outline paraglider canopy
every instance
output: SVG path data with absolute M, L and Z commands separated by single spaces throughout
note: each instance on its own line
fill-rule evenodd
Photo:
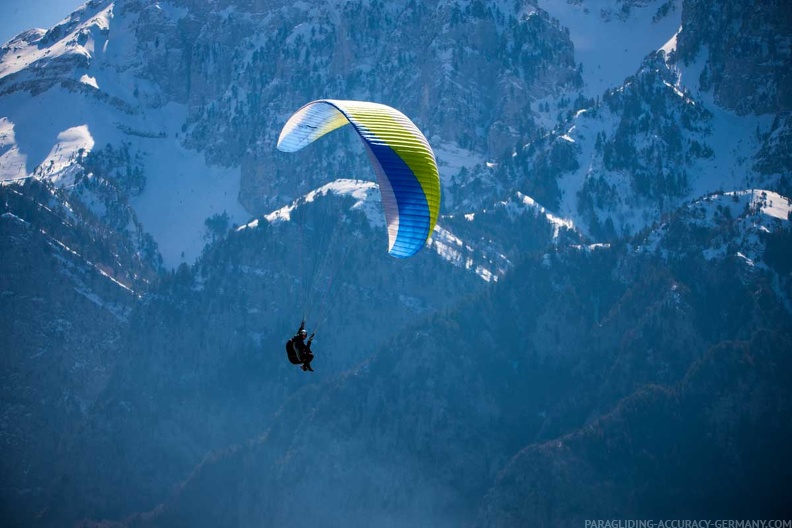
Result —
M 409 118 L 394 108 L 382 104 L 360 101 L 318 100 L 306 104 L 290 117 L 282 129 L 277 145 L 278 149 L 285 152 L 295 152 L 326 134 L 346 124 L 351 124 L 362 139 L 374 168 L 380 188 L 389 237 L 389 255 L 400 258 L 410 257 L 422 248 L 434 229 L 439 214 L 440 194 L 439 174 L 433 152 L 425 137 Z

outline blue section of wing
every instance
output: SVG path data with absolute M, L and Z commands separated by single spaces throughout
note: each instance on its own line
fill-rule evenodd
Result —
M 430 211 L 425 193 L 414 173 L 399 155 L 388 145 L 375 141 L 366 140 L 373 153 L 381 165 L 391 185 L 397 203 L 399 214 L 399 228 L 397 237 L 389 253 L 395 257 L 404 258 L 412 256 L 423 247 L 429 235 L 430 220 Z

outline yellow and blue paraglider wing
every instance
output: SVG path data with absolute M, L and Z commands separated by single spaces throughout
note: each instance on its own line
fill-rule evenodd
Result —
M 389 236 L 389 255 L 402 258 L 412 256 L 422 248 L 434 229 L 439 214 L 440 194 L 439 176 L 435 158 L 429 143 L 417 127 L 402 113 L 388 106 L 376 103 L 356 101 L 320 100 L 309 103 L 296 112 L 285 124 L 278 141 L 278 149 L 287 152 L 294 152 L 340 126 L 351 123 L 364 142 L 376 174 L 381 193 Z

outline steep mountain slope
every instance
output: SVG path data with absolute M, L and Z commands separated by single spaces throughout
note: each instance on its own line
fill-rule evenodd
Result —
M 297 222 L 276 221 L 284 210 L 239 229 L 207 250 L 192 270 L 183 265 L 132 313 L 128 335 L 118 346 L 127 352 L 114 372 L 112 382 L 95 404 L 92 415 L 62 446 L 54 471 L 68 479 L 56 484 L 47 522 L 94 516 L 116 517 L 153 507 L 210 452 L 257 436 L 267 428 L 275 412 L 301 387 L 326 380 L 359 364 L 388 340 L 416 321 L 449 309 L 465 297 L 483 289 L 487 283 L 463 267 L 450 266 L 442 256 L 427 249 L 407 262 L 387 256 L 385 233 L 371 228 L 365 211 L 379 205 L 364 194 L 373 187 L 360 181 L 357 188 L 346 182 L 351 195 L 341 191 L 318 194 L 289 212 L 301 219 Z M 318 329 L 313 376 L 294 377 L 297 368 L 286 361 L 283 342 L 294 332 L 305 309 L 309 314 L 309 329 Z M 301 261 L 294 242 L 300 241 L 310 250 Z
M 538 102 L 538 109 L 549 115 L 550 133 L 535 137 L 506 157 L 468 169 L 474 181 L 489 177 L 500 187 L 516 186 L 596 240 L 611 240 L 636 233 L 684 203 L 716 191 L 761 188 L 788 194 L 790 165 L 785 154 L 790 144 L 785 96 L 789 93 L 783 56 L 788 56 L 790 29 L 777 26 L 788 14 L 780 4 L 770 2 L 757 11 L 733 1 L 723 10 L 693 2 L 682 4 L 683 26 L 674 34 L 670 22 L 681 15 L 674 3 L 581 2 L 566 6 L 547 6 L 550 11 L 579 32 L 570 38 L 584 47 L 576 52 L 576 60 L 583 60 L 583 84 L 578 95 L 568 92 Z M 603 63 L 608 56 L 623 72 L 626 64 L 606 54 L 626 31 L 641 31 L 643 35 L 625 51 L 640 49 L 665 34 L 669 40 L 643 58 L 641 66 L 625 79 L 609 77 L 598 71 L 595 76 L 585 66 Z M 584 37 L 596 28 L 609 28 L 601 43 Z M 717 22 L 706 22 L 708 15 L 717 11 Z M 742 25 L 753 28 L 746 32 L 737 32 Z M 746 93 L 737 104 L 734 94 Z M 744 18 L 739 15 L 744 9 L 752 13 Z M 728 51 L 732 41 L 743 42 Z M 647 16 L 657 8 L 650 22 Z M 731 72 L 716 75 L 712 71 Z M 722 100 L 729 91 L 729 101 Z M 741 70 L 746 61 L 752 64 Z
M 157 271 L 131 249 L 125 237 L 106 230 L 101 221 L 91 221 L 77 210 L 67 210 L 52 187 L 31 180 L 22 185 L 0 186 L 0 254 L 0 302 L 2 317 L 0 332 L 2 395 L 0 399 L 0 435 L 3 445 L 3 492 L 0 501 L 0 516 L 7 519 L 27 519 L 31 512 L 42 509 L 61 441 L 75 432 L 107 385 L 122 354 L 121 344 L 131 311 Z
M 736 111 L 739 115 L 789 112 L 792 108 L 792 76 L 788 68 L 788 61 L 792 46 L 792 14 L 785 3 L 781 1 L 765 2 L 758 6 L 746 1 L 730 1 L 717 5 L 702 1 L 692 0 L 685 3 L 682 19 L 683 30 L 678 39 L 680 58 L 686 63 L 694 61 L 699 53 L 707 53 L 707 65 L 699 77 L 704 89 L 711 89 L 715 100 L 722 107 Z
M 580 64 L 582 80 L 581 93 L 588 98 L 595 98 L 607 90 L 615 88 L 627 77 L 633 74 L 637 65 L 648 55 L 660 49 L 680 28 L 685 3 L 681 0 L 652 1 L 634 0 L 574 0 L 566 2 L 546 1 L 539 0 L 539 7 L 547 12 L 568 30 L 575 50 L 575 61 Z
M 302 390 L 279 413 L 272 427 L 261 438 L 220 452 L 206 460 L 163 507 L 125 522 L 131 526 L 247 526 L 266 521 L 284 526 L 338 525 L 347 523 L 461 525 L 478 517 L 481 525 L 559 524 L 600 515 L 653 515 L 669 504 L 679 504 L 690 484 L 679 476 L 689 460 L 716 441 L 711 461 L 730 456 L 736 472 L 752 483 L 765 474 L 764 489 L 773 489 L 791 469 L 788 458 L 773 458 L 777 469 L 763 474 L 768 458 L 751 454 L 750 442 L 778 434 L 767 446 L 783 446 L 792 431 L 784 418 L 790 397 L 783 366 L 790 328 L 789 300 L 774 289 L 774 269 L 757 270 L 743 259 L 709 252 L 682 253 L 673 261 L 623 245 L 608 248 L 560 250 L 523 263 L 493 291 L 386 343 L 373 358 L 334 380 Z M 770 233 L 789 234 L 789 222 L 758 206 L 733 217 L 727 224 L 738 231 L 759 221 Z M 682 213 L 663 232 L 664 245 L 685 244 L 686 227 L 716 236 L 726 225 L 702 224 Z M 708 497 L 747 489 L 713 473 L 696 484 L 695 496 Z M 781 513 L 784 503 L 754 493 L 735 513 Z M 691 502 L 689 513 L 708 517 L 719 513 L 722 501 Z M 664 458 L 652 459 L 681 456 L 656 479 L 649 478 Z M 635 440 L 633 451 L 608 451 L 606 446 L 628 444 Z M 746 405 L 728 406 L 737 389 Z M 742 439 L 736 452 L 728 447 L 735 435 Z M 748 252 L 753 240 L 735 248 Z M 616 479 L 613 498 L 606 484 Z M 715 441 L 703 431 L 720 431 Z M 638 458 L 636 467 L 622 458 Z M 662 501 L 650 501 L 662 490 Z M 630 482 L 648 482 L 637 489 Z M 573 482 L 579 470 L 582 483 Z M 718 212 L 717 205 L 701 205 Z
M 146 232 L 152 233 L 167 266 L 173 267 L 183 260 L 195 260 L 203 246 L 204 220 L 214 214 L 226 211 L 236 223 L 247 219 L 248 215 L 238 203 L 239 170 L 207 167 L 201 154 L 189 151 L 180 145 L 179 134 L 187 110 L 145 76 L 146 54 L 138 46 L 136 24 L 139 20 L 134 3 L 94 1 L 87 3 L 62 23 L 46 32 L 28 32 L 7 43 L 0 53 L 0 172 L 4 181 L 32 176 L 46 179 L 68 190 L 82 171 L 80 160 L 90 152 L 114 154 L 115 168 L 123 176 L 134 175 L 134 182 L 128 181 L 123 193 Z M 173 204 L 180 204 L 179 214 L 174 214 Z
M 577 431 L 546 443 L 533 445 L 520 452 L 499 475 L 494 486 L 485 499 L 478 517 L 477 526 L 575 526 L 590 518 L 662 518 L 672 509 L 675 516 L 702 519 L 723 516 L 745 519 L 788 515 L 789 507 L 780 486 L 791 476 L 792 464 L 786 447 L 792 436 L 792 425 L 785 419 L 790 407 L 788 336 L 763 330 L 746 341 L 726 342 L 714 348 L 693 365 L 683 381 L 672 387 L 648 386 L 621 401 L 613 411 Z
M 569 113 L 569 118 L 546 137 L 531 142 L 496 169 L 496 181 L 505 179 L 527 187 L 529 194 L 543 197 L 544 203 L 596 239 L 611 240 L 635 233 L 687 201 L 718 190 L 740 190 L 758 185 L 784 192 L 788 186 L 784 156 L 774 156 L 786 139 L 784 117 L 763 116 L 739 117 L 714 105 L 705 94 L 697 99 L 681 81 L 689 75 L 666 61 L 664 51 L 647 57 L 637 74 L 627 79 L 622 87 L 608 91 L 594 101 L 579 100 L 579 109 Z
M 638 238 L 634 251 L 666 262 L 673 277 L 668 300 L 653 308 L 654 332 L 631 330 L 622 336 L 623 355 L 613 364 L 600 394 L 622 389 L 627 396 L 611 409 L 592 414 L 579 429 L 545 442 L 539 441 L 523 449 L 503 468 L 481 504 L 477 524 L 481 526 L 523 525 L 572 526 L 590 518 L 661 518 L 671 508 L 681 517 L 710 518 L 716 515 L 746 518 L 787 514 L 788 506 L 778 488 L 792 469 L 785 445 L 792 434 L 792 424 L 785 418 L 791 397 L 786 364 L 791 330 L 790 273 L 781 256 L 790 254 L 790 201 L 768 191 L 710 196 L 681 210 L 661 226 Z M 673 348 L 656 338 L 658 330 L 664 339 L 679 340 L 685 355 L 669 356 Z M 691 322 L 676 327 L 667 315 L 668 309 L 690 316 Z M 647 367 L 662 383 L 634 384 Z M 606 318 L 625 318 L 635 307 L 621 306 Z M 681 372 L 690 365 L 685 377 L 676 382 L 667 374 Z

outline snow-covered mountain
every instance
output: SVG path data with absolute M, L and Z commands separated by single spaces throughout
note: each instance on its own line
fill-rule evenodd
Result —
M 296 161 L 275 152 L 272 146 L 284 118 L 307 100 L 320 97 L 375 98 L 406 110 L 436 143 L 442 172 L 446 181 L 457 168 L 507 149 L 520 135 L 535 127 L 530 106 L 532 100 L 577 81 L 570 40 L 548 17 L 529 5 L 515 11 L 501 4 L 460 6 L 366 2 L 323 9 L 323 2 L 262 5 L 247 11 L 243 5 L 213 2 L 198 6 L 176 2 L 92 1 L 50 31 L 29 31 L 7 43 L 0 58 L 0 90 L 3 94 L 3 153 L 0 163 L 4 180 L 26 177 L 35 173 L 61 185 L 71 185 L 81 153 L 126 145 L 131 161 L 117 169 L 142 175 L 130 204 L 146 230 L 153 235 L 168 267 L 195 259 L 202 246 L 203 220 L 226 211 L 232 223 L 241 223 L 253 214 L 263 213 L 337 175 L 368 174 L 362 162 L 349 163 L 350 152 L 361 153 L 360 146 L 343 142 L 324 146 Z M 369 44 L 393 38 L 393 31 L 413 33 L 404 39 L 427 39 L 427 53 L 407 53 L 398 46 Z M 497 79 L 487 74 L 483 57 L 495 52 L 510 64 Z M 436 31 L 423 26 L 431 20 Z M 305 180 L 302 190 L 294 183 Z M 178 203 L 179 214 L 170 213 Z M 423 25 L 409 24 L 421 18 Z
M 263 5 L 247 11 L 243 5 L 92 1 L 50 31 L 31 30 L 6 43 L 0 62 L 0 88 L 4 94 L 2 171 L 5 181 L 35 174 L 66 187 L 85 170 L 78 161 L 90 151 L 100 155 L 104 144 L 126 152 L 113 169 L 127 187 L 130 205 L 144 231 L 152 234 L 168 267 L 196 259 L 205 242 L 205 219 L 226 212 L 232 225 L 269 212 L 333 178 L 369 175 L 361 148 L 350 135 L 337 137 L 298 157 L 285 156 L 271 148 L 282 120 L 303 102 L 318 97 L 376 98 L 407 110 L 435 144 L 444 184 L 444 210 L 449 214 L 471 214 L 505 199 L 516 187 L 594 239 L 633 234 L 685 200 L 715 192 L 776 184 L 785 172 L 768 166 L 764 154 L 786 149 L 784 103 L 757 105 L 756 116 L 746 114 L 744 106 L 718 106 L 721 81 L 703 75 L 725 59 L 723 51 L 710 58 L 709 47 L 723 47 L 721 34 L 706 32 L 690 38 L 680 26 L 683 8 L 676 2 L 593 2 L 508 5 L 504 3 L 348 5 L 325 9 L 318 3 Z M 773 93 L 784 93 L 783 65 L 777 58 L 791 38 L 779 27 L 772 37 L 764 76 L 752 80 Z M 371 42 L 391 42 L 393 31 L 415 33 L 413 40 L 432 38 L 424 53 L 406 53 L 393 43 L 371 47 Z M 707 14 L 697 5 L 687 8 L 693 25 Z M 502 62 L 497 75 L 481 74 L 492 59 Z M 421 18 L 420 32 L 408 22 Z
M 0 341 L 3 351 L 0 433 L 3 457 L 0 515 L 12 525 L 251 526 L 384 525 L 579 526 L 584 519 L 690 514 L 747 516 L 780 512 L 784 502 L 748 494 L 744 507 L 680 496 L 732 496 L 772 488 L 787 470 L 792 427 L 771 417 L 788 415 L 790 397 L 784 368 L 792 326 L 790 72 L 792 24 L 782 1 L 616 0 L 396 0 L 209 0 L 92 0 L 52 29 L 26 31 L 0 48 Z M 368 99 L 398 107 L 425 132 L 437 156 L 443 191 L 441 216 L 427 247 L 411 260 L 387 257 L 385 225 L 370 164 L 356 135 L 343 128 L 294 155 L 273 148 L 281 127 L 292 111 L 315 98 Z M 319 328 L 315 377 L 295 376 L 281 349 L 302 315 Z M 724 468 L 695 489 L 683 470 L 704 449 Z M 655 421 L 674 433 L 658 441 L 644 431 Z M 752 454 L 751 441 L 771 450 Z M 309 501 L 291 500 L 309 488 Z
M 762 237 L 771 237 L 787 229 L 792 211 L 792 204 L 790 199 L 771 191 L 751 190 L 753 191 L 729 192 L 709 196 L 685 206 L 678 212 L 674 222 L 666 222 L 650 232 L 645 241 L 639 246 L 641 251 L 657 252 L 667 259 L 686 251 L 698 251 L 707 259 L 737 256 L 744 259 L 749 266 L 757 265 L 768 268 L 762 261 L 766 241 Z M 675 240 L 673 249 L 664 246 L 668 243 L 666 233 L 673 224 L 681 224 L 683 219 L 686 230 L 705 232 L 709 231 L 717 233 L 718 227 L 722 226 L 728 229 L 711 240 L 698 240 L 695 244 L 688 240 Z
M 83 178 L 98 178 L 101 186 L 121 187 L 130 212 L 139 229 L 152 235 L 168 268 L 197 257 L 203 245 L 204 220 L 212 215 L 225 212 L 237 223 L 249 217 L 238 201 L 240 169 L 208 166 L 202 154 L 183 147 L 178 136 L 188 110 L 181 100 L 170 98 L 165 90 L 146 79 L 146 54 L 135 35 L 141 3 L 89 2 L 50 31 L 31 30 L 6 43 L 0 56 L 0 76 L 2 143 L 0 170 L 4 181 L 33 177 L 44 179 L 79 196 L 98 215 L 113 209 Z M 180 12 L 173 7 L 172 17 Z M 159 12 L 162 6 L 150 6 Z

